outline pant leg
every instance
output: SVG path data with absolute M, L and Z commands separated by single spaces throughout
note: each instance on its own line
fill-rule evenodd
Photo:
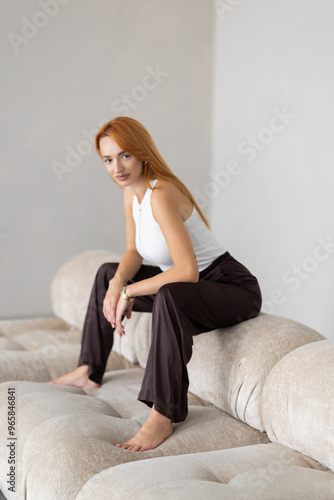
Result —
M 108 358 L 112 348 L 114 329 L 104 316 L 103 311 L 103 303 L 110 281 L 116 272 L 119 263 L 105 263 L 99 269 L 96 275 L 91 294 L 84 323 L 81 346 L 81 350 L 78 362 L 78 367 L 86 363 L 89 367 L 89 378 L 95 382 L 100 384 L 104 373 Z M 129 282 L 129 284 L 154 276 L 161 272 L 160 268 L 153 266 L 142 265 L 139 271 Z M 154 295 L 149 295 L 136 298 L 134 303 L 133 310 L 143 312 L 151 312 L 154 299 Z
M 154 405 L 156 410 L 174 422 L 185 420 L 188 411 L 187 406 L 187 394 L 189 383 L 186 365 L 190 360 L 192 352 L 192 336 L 221 327 L 226 327 L 254 317 L 259 313 L 261 306 L 261 292 L 256 278 L 241 264 L 234 259 L 230 254 L 226 253 L 200 274 L 200 279 L 198 283 L 173 283 L 162 286 L 156 296 L 153 307 L 152 324 L 152 340 L 146 369 L 140 393 L 138 399 L 150 406 Z

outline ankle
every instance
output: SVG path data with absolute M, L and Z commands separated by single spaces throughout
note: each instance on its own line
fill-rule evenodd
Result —
M 89 366 L 85 364 L 86 365 L 81 365 L 77 367 L 76 371 L 82 375 L 87 375 L 88 377 L 89 370 Z
M 172 421 L 160 413 L 156 410 L 155 409 L 153 405 L 151 412 L 151 416 L 158 422 L 161 423 L 167 423 L 171 424 L 172 422 Z

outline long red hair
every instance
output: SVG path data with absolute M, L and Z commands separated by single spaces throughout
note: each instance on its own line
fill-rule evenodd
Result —
M 111 137 L 123 150 L 131 154 L 143 162 L 143 172 L 147 186 L 152 189 L 150 181 L 156 179 L 164 179 L 169 181 L 179 188 L 182 193 L 189 199 L 200 215 L 205 224 L 210 228 L 208 221 L 202 212 L 193 196 L 184 184 L 173 173 L 160 154 L 151 136 L 145 127 L 138 121 L 129 117 L 121 116 L 108 122 L 101 127 L 96 136 L 95 141 L 96 150 L 101 158 L 100 141 L 102 137 L 107 136 Z

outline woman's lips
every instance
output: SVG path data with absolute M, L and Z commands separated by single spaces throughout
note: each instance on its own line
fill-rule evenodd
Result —
M 119 181 L 123 181 L 127 179 L 129 175 L 130 174 L 128 174 L 124 175 L 116 176 L 116 179 Z

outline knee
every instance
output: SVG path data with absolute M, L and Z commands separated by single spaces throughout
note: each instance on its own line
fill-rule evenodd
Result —
M 169 297 L 174 295 L 177 287 L 178 283 L 168 283 L 163 285 L 162 285 L 158 291 L 156 296 L 159 297 Z
M 184 289 L 183 287 L 184 283 L 176 282 L 171 282 L 173 283 L 168 283 L 161 286 L 156 295 L 155 304 L 180 303 L 183 295 Z

